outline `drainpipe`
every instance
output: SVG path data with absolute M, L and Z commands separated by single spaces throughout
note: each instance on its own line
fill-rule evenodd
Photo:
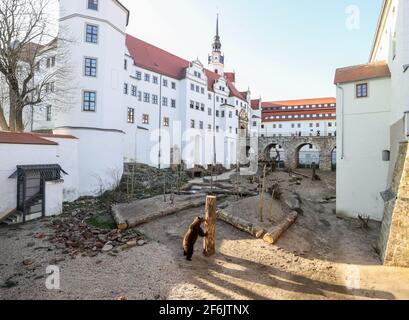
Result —
M 213 157 L 214 165 L 215 167 L 217 162 L 216 141 L 216 103 L 216 93 L 214 90 L 213 99 L 213 154 L 214 152 Z
M 342 92 L 341 101 L 340 106 L 341 104 L 341 158 L 343 161 L 344 157 L 344 88 L 341 87 L 339 83 L 337 85 L 337 89 L 341 90 Z M 338 106 L 338 101 L 337 104 Z
M 159 122 L 158 126 L 159 130 L 159 143 L 158 160 L 158 168 L 161 169 L 161 137 L 162 139 L 161 133 L 162 121 L 161 123 L 162 115 L 162 75 L 160 75 L 160 82 L 159 87 L 160 85 L 159 98 Z

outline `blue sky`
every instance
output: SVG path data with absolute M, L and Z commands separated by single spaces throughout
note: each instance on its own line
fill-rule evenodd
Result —
M 235 69 L 238 88 L 244 90 L 250 85 L 253 98 L 261 95 L 264 101 L 272 100 L 335 96 L 335 88 L 333 84 L 334 72 L 337 67 L 366 63 L 368 60 L 382 3 L 383 0 L 217 0 L 121 0 L 132 11 L 128 33 L 133 35 L 189 60 L 200 59 L 203 63 L 207 63 L 207 55 L 210 51 L 215 29 L 216 13 L 220 12 L 220 31 L 227 72 Z M 359 16 L 359 28 L 347 28 L 346 23 L 352 14 L 345 12 L 352 4 L 354 17 Z

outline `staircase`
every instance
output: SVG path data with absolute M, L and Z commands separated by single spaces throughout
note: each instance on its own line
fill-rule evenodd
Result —
M 13 210 L 12 210 L 8 213 L 2 218 L 0 220 L 0 225 L 10 225 L 22 222 L 22 216 L 23 216 L 22 212 L 19 211 L 15 209 Z

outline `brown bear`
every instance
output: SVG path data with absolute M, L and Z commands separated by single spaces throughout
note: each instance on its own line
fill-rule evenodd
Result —
M 205 237 L 207 236 L 207 232 L 206 234 L 201 227 L 201 224 L 206 220 L 202 217 L 198 217 L 193 221 L 184 237 L 183 242 L 183 247 L 184 255 L 188 261 L 191 261 L 194 250 L 194 246 L 198 238 L 198 236 Z

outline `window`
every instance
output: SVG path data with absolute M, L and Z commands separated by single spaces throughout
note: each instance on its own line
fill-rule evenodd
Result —
M 143 114 L 142 117 L 142 123 L 145 124 L 149 124 L 149 115 L 147 114 Z
M 229 118 L 232 118 L 233 114 L 232 111 L 229 111 Z
M 210 123 L 208 126 L 208 130 L 211 131 L 212 129 L 212 125 Z
M 219 126 L 216 126 L 216 132 L 219 132 Z
M 46 66 L 47 68 L 54 67 L 55 65 L 55 59 L 56 59 L 54 55 L 53 57 L 51 57 L 47 58 L 46 62 Z
M 319 128 L 320 126 L 320 124 L 318 123 L 316 123 L 316 127 Z
M 175 99 L 171 99 L 171 106 L 172 108 L 176 108 L 176 100 Z
M 310 123 L 309 126 L 311 128 L 313 128 L 313 123 Z
M 225 112 L 223 109 L 221 112 L 221 117 L 224 118 L 225 116 Z
M 216 110 L 216 117 L 219 117 L 219 110 Z
M 239 114 L 238 110 L 235 110 L 237 111 L 235 112 L 237 117 Z
M 332 123 L 330 123 L 332 122 L 328 123 L 328 127 L 332 127 Z
M 232 132 L 232 127 L 230 125 L 229 130 L 230 135 Z
M 190 108 L 193 109 L 194 109 L 194 101 L 191 100 L 190 103 Z
M 203 87 L 201 87 L 201 94 L 204 94 L 205 92 L 205 91 Z
M 208 99 L 211 100 L 211 94 L 209 92 L 208 97 Z
M 208 115 L 211 116 L 212 114 L 212 109 L 210 108 L 208 108 Z
M 291 124 L 291 128 L 295 128 L 295 124 Z
M 359 98 L 368 97 L 368 84 L 366 83 L 362 83 L 364 84 L 357 84 L 356 87 L 356 97 Z
M 282 128 L 282 124 L 279 124 L 279 128 L 281 129 Z
M 150 94 L 148 93 L 144 93 L 144 102 L 149 103 L 150 101 Z
M 262 123 L 261 128 L 262 129 L 266 128 L 265 127 Z
M 298 128 L 301 128 L 301 124 L 299 122 L 297 125 Z
M 124 94 L 128 94 L 128 84 L 126 83 L 124 83 L 123 92 Z
M 203 121 L 200 121 L 199 124 L 199 129 L 202 129 L 200 130 L 204 129 L 204 125 Z
M 124 60 L 124 70 L 127 70 L 128 61 L 125 59 Z
M 158 77 L 157 76 L 153 76 L 153 82 L 154 84 L 158 84 Z
M 191 128 L 195 128 L 195 120 L 191 120 Z
M 142 101 L 142 92 L 140 91 L 138 91 L 137 97 L 138 101 Z
M 97 73 L 97 59 L 93 58 L 85 58 L 85 76 L 96 77 Z
M 173 82 L 171 84 L 172 89 L 176 90 L 176 84 L 177 83 Z
M 145 74 L 144 79 L 146 82 L 150 82 L 150 75 L 149 74 Z
M 133 125 L 134 121 L 134 108 L 128 108 L 127 117 L 127 121 L 128 123 L 132 123 Z
M 195 89 L 195 87 L 193 83 L 191 83 L 191 91 L 194 91 Z
M 52 108 L 50 105 L 46 107 L 46 121 L 51 121 L 52 113 L 51 115 L 52 109 Z
M 84 91 L 83 98 L 83 111 L 95 111 L 96 107 L 96 92 L 90 91 Z
M 156 105 L 158 104 L 158 95 L 154 94 L 152 96 L 152 103 Z
M 137 87 L 134 85 L 132 85 L 131 88 L 131 95 L 133 96 L 137 96 Z
M 168 106 L 168 98 L 167 97 L 163 97 L 162 100 L 162 105 L 164 106 Z
M 165 127 L 169 127 L 169 118 L 168 117 L 164 117 L 163 120 L 163 126 Z
M 167 79 L 163 79 L 163 85 L 164 87 L 168 87 L 168 80 Z
M 94 10 L 98 10 L 98 0 L 88 0 L 88 9 Z
M 216 101 L 219 102 L 219 96 L 216 96 Z
M 202 103 L 200 109 L 200 110 L 204 112 L 205 110 L 205 104 Z
M 257 122 L 255 121 L 253 121 L 253 127 L 256 127 L 257 126 Z
M 196 92 L 200 92 L 200 88 L 197 84 L 196 87 Z
M 136 78 L 137 80 L 141 80 L 141 72 L 140 71 L 136 71 Z
M 86 28 L 86 42 L 91 43 L 97 43 L 98 41 L 98 26 L 92 25 L 88 25 L 87 23 Z

